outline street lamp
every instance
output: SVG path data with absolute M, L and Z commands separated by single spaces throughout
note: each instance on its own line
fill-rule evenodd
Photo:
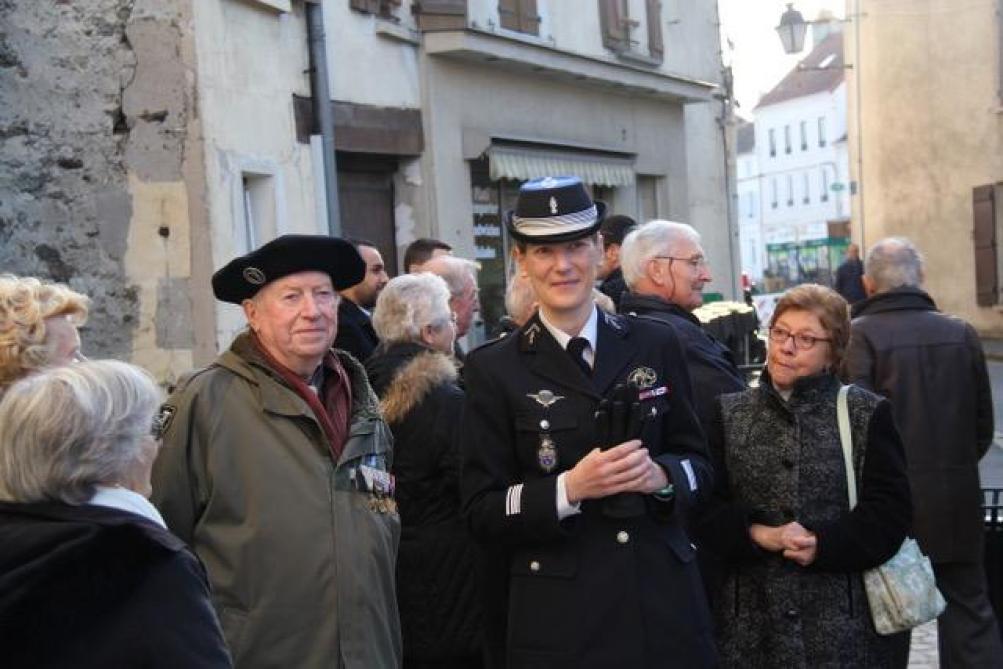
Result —
M 779 24 L 776 28 L 784 49 L 787 54 L 799 53 L 803 50 L 805 37 L 808 25 L 800 12 L 793 8 L 793 3 L 787 3 L 787 9 L 782 15 Z

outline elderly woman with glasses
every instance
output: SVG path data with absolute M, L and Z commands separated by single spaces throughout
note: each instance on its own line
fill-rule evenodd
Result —
M 146 498 L 150 492 L 150 473 L 159 443 L 150 433 L 161 396 L 154 382 L 143 370 L 119 361 L 95 361 L 41 370 L 11 385 L 0 402 L 0 632 L 4 667 L 227 667 L 232 666 L 209 597 L 206 573 L 192 553 L 166 529 L 159 514 Z
M 35 370 L 57 365 L 68 364 L 81 359 L 78 328 L 85 323 L 88 315 L 89 301 L 87 297 L 61 284 L 43 282 L 35 278 L 0 274 L 0 396 L 8 385 Z
M 373 387 L 380 399 L 382 412 L 394 435 L 394 460 L 392 469 L 402 529 L 397 570 L 397 589 L 403 639 L 404 667 L 480 667 L 481 639 L 481 609 L 475 579 L 476 551 L 460 514 L 458 425 L 465 397 L 458 383 L 456 362 L 452 354 L 456 332 L 456 319 L 450 308 L 450 292 L 444 279 L 428 272 L 398 276 L 389 282 L 378 297 L 372 321 L 381 343 L 365 365 Z
M 831 289 L 808 283 L 788 290 L 778 302 L 770 323 L 768 364 L 758 388 L 720 397 L 717 417 L 708 436 L 715 464 L 716 488 L 713 502 L 696 525 L 701 548 L 713 552 L 726 563 L 725 586 L 711 598 L 723 667 L 904 667 L 909 645 L 901 636 L 880 637 L 873 626 L 861 574 L 894 556 L 911 525 L 911 506 L 902 445 L 888 401 L 858 387 L 849 388 L 848 403 L 859 500 L 854 510 L 849 509 L 846 472 L 837 418 L 837 399 L 841 384 L 835 375 L 850 336 L 846 301 Z

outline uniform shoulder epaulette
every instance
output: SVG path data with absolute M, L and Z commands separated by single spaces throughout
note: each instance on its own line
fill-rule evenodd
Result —
M 492 338 L 485 341 L 472 348 L 468 353 L 469 355 L 482 350 L 501 343 L 511 339 L 514 333 L 504 335 Z

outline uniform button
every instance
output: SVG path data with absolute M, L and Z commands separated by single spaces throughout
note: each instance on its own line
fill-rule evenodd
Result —
M 782 460 L 782 464 L 785 468 L 789 469 L 793 469 L 794 463 L 791 459 L 787 458 L 783 458 Z
M 630 536 L 628 532 L 624 531 L 617 532 L 616 538 L 617 542 L 621 544 L 625 544 L 629 542 Z
M 550 424 L 549 420 L 545 419 L 542 419 L 539 424 L 539 427 L 543 430 L 549 430 L 550 428 Z
M 537 572 L 540 570 L 541 566 L 539 561 L 534 560 L 530 562 L 529 567 L 532 572 Z
M 799 612 L 795 609 L 790 609 L 785 612 L 785 616 L 790 619 L 795 619 L 799 616 Z

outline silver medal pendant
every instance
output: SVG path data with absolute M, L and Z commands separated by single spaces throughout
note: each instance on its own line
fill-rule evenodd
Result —
M 546 473 L 551 473 L 557 466 L 558 460 L 556 444 L 547 432 L 540 435 L 540 442 L 537 454 L 540 467 Z

